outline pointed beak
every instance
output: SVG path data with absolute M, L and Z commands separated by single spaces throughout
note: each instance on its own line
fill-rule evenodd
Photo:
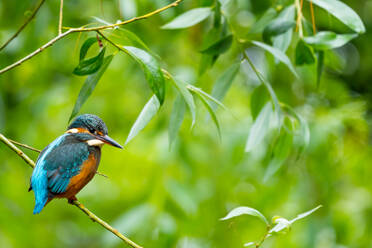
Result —
M 102 136 L 98 136 L 96 137 L 102 141 L 107 144 L 118 148 L 123 149 L 123 147 L 117 142 L 108 136 L 109 135 L 106 135 Z

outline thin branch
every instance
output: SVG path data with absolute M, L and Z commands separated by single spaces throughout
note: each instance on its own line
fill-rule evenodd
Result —
M 40 150 L 25 144 L 9 139 L 8 139 L 10 142 L 14 144 L 25 148 L 39 153 L 42 151 Z
M 22 30 L 28 25 L 35 16 L 45 1 L 46 0 L 41 0 L 35 8 L 31 14 L 25 21 L 22 25 L 16 32 L 13 36 L 12 36 L 0 47 L 0 51 L 6 47 L 13 39 L 17 37 Z
M 176 0 L 176 1 L 166 6 L 144 15 L 137 17 L 135 17 L 126 21 L 119 23 L 108 25 L 98 26 L 100 27 L 86 28 L 82 27 L 78 28 L 73 28 L 69 29 L 65 32 L 62 33 L 51 40 L 25 57 L 10 65 L 0 70 L 0 74 L 4 73 L 18 66 L 24 62 L 30 59 L 41 52 L 48 47 L 52 45 L 59 40 L 72 33 L 77 32 L 82 32 L 97 31 L 106 29 L 110 29 L 119 26 L 124 25 L 140 20 L 148 18 L 154 15 L 173 7 L 177 6 L 182 0 Z
M 312 21 L 313 31 L 314 35 L 316 34 L 316 30 L 315 19 L 314 10 L 312 0 L 310 0 L 310 9 Z
M 58 34 L 59 35 L 61 35 L 62 31 L 62 27 L 63 15 L 63 0 L 60 0 L 60 4 L 59 19 Z
M 4 73 L 20 65 L 24 62 L 30 59 L 41 52 L 45 49 L 52 45 L 59 40 L 73 32 L 73 29 L 71 29 L 57 36 L 45 44 L 41 47 L 37 49 L 36 50 L 25 57 L 10 65 L 0 70 L 0 74 Z
M 132 241 L 128 238 L 126 237 L 117 230 L 101 219 L 93 213 L 82 204 L 78 201 L 76 200 L 71 203 L 77 207 L 87 215 L 92 221 L 96 222 L 101 225 L 106 229 L 121 239 L 126 243 L 132 247 L 137 248 L 142 248 L 142 247 Z M 36 163 L 32 160 L 24 153 L 18 148 L 8 139 L 3 135 L 0 132 L 0 141 L 1 141 L 20 156 L 30 167 L 34 168 Z

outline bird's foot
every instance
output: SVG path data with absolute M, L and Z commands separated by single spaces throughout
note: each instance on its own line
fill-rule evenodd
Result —
M 73 197 L 68 198 L 68 202 L 69 204 L 73 204 L 75 200 L 76 202 L 77 198 L 75 196 L 71 196 Z

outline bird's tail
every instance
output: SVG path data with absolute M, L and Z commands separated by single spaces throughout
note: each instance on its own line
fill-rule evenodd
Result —
M 47 201 L 47 198 L 45 198 L 41 200 L 36 199 L 35 208 L 34 206 L 33 214 L 39 214 L 44 207 Z

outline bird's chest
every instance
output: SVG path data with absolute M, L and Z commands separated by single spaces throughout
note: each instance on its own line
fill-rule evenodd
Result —
M 70 197 L 75 195 L 93 178 L 98 168 L 98 167 L 100 160 L 100 150 L 98 149 L 90 152 L 88 159 L 84 161 L 80 167 L 80 173 L 75 176 L 71 178 L 66 190 L 63 194 L 58 197 L 70 198 Z

